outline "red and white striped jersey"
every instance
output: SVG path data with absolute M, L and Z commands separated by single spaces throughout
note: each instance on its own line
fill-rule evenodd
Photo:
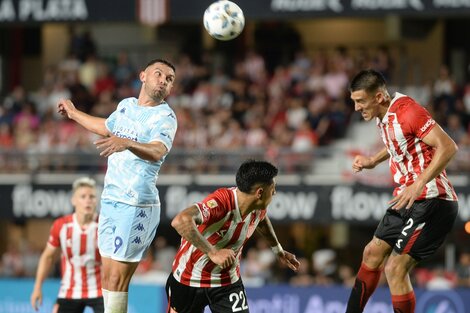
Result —
M 236 194 L 237 188 L 232 188 L 222 188 L 207 196 L 203 201 L 196 204 L 200 211 L 203 222 L 198 227 L 199 232 L 213 245 L 218 249 L 227 248 L 233 249 L 236 255 L 237 261 L 229 268 L 222 269 L 210 260 L 208 256 L 194 246 L 189 242 L 182 238 L 180 247 L 176 255 L 173 265 L 173 275 L 177 281 L 185 285 L 196 287 L 216 287 L 228 285 L 234 283 L 239 280 L 240 276 L 239 262 L 241 257 L 243 245 L 251 237 L 259 222 L 265 218 L 266 210 L 255 210 L 246 216 L 242 217 L 238 205 Z
M 97 298 L 102 296 L 101 285 L 101 257 L 97 245 L 97 232 L 98 224 L 96 220 L 90 223 L 86 229 L 82 229 L 77 220 L 75 214 L 71 214 L 62 217 L 55 220 L 51 229 L 48 244 L 61 249 L 61 270 L 62 278 L 58 298 L 75 299 Z
M 398 93 L 396 93 L 387 112 L 381 121 L 377 117 L 377 124 L 379 128 L 382 139 L 390 155 L 389 163 L 391 172 L 394 180 L 399 186 L 395 189 L 393 194 L 397 195 L 407 186 L 411 185 L 416 179 L 429 165 L 432 160 L 434 153 L 434 148 L 424 143 L 422 139 L 435 127 L 436 123 L 427 110 L 408 96 Z M 458 200 L 456 194 L 444 170 L 435 178 L 427 183 L 422 193 L 417 199 L 418 200 L 437 198 L 454 201 Z

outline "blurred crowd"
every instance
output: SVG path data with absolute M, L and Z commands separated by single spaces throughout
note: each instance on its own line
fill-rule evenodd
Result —
M 398 79 L 394 77 L 396 61 L 384 46 L 367 49 L 351 50 L 344 48 L 307 53 L 300 51 L 288 62 L 267 69 L 265 57 L 253 50 L 233 60 L 221 59 L 217 53 L 205 52 L 198 61 L 183 54 L 174 59 L 177 77 L 173 91 L 167 100 L 177 114 L 179 127 L 174 144 L 174 150 L 236 152 L 241 150 L 246 155 L 254 151 L 279 164 L 286 151 L 291 152 L 282 169 L 294 172 L 309 168 L 316 148 L 328 145 L 345 136 L 349 124 L 360 120 L 352 118 L 353 109 L 347 89 L 349 80 L 359 69 L 372 68 L 380 70 L 389 81 L 391 86 L 396 86 Z M 18 85 L 0 99 L 0 172 L 29 172 L 33 170 L 76 171 L 91 166 L 89 154 L 96 154 L 93 135 L 74 123 L 64 119 L 56 113 L 56 104 L 60 98 L 69 98 L 82 110 L 96 116 L 107 117 L 116 107 L 120 99 L 137 95 L 140 88 L 139 73 L 141 65 L 135 64 L 127 52 L 123 51 L 111 58 L 100 56 L 90 33 L 73 36 L 68 57 L 45 68 L 41 87 L 37 90 L 28 90 Z M 301 267 L 299 273 L 293 274 L 279 266 L 266 243 L 260 240 L 245 251 L 241 263 L 241 272 L 247 284 L 256 285 L 267 283 L 289 283 L 297 286 L 315 284 L 341 284 L 352 286 L 356 269 L 337 257 L 337 252 L 328 248 L 320 249 L 309 256 L 299 252 Z M 430 110 L 434 117 L 462 148 L 450 170 L 470 170 L 470 83 L 458 86 L 446 66 L 442 66 L 436 77 L 421 87 L 420 102 Z M 413 278 L 419 286 L 433 288 L 464 286 L 470 287 L 470 252 L 461 252 L 455 272 L 448 273 L 441 268 L 425 268 L 416 270 Z M 0 277 L 33 277 L 42 247 L 33 247 L 25 243 L 21 245 L 10 244 L 0 260 Z M 176 248 L 167 244 L 164 237 L 157 237 L 148 258 L 138 267 L 137 279 L 165 279 L 170 270 Z M 222 165 L 209 158 L 178 160 L 172 163 L 170 157 L 162 170 L 168 172 L 203 173 L 219 171 Z M 32 159 L 18 157 L 34 155 Z
M 301 156 L 296 158 L 291 156 L 289 169 L 293 171 L 305 169 L 312 160 L 312 151 L 319 146 L 326 146 L 345 135 L 353 110 L 347 89 L 349 78 L 362 68 L 373 68 L 380 70 L 392 85 L 398 80 L 393 76 L 395 63 L 391 53 L 384 47 L 357 50 L 339 48 L 328 51 L 319 50 L 308 54 L 300 50 L 289 62 L 267 68 L 264 56 L 251 49 L 238 58 L 227 60 L 216 53 L 204 52 L 197 62 L 184 53 L 173 59 L 177 69 L 177 79 L 172 93 L 167 100 L 177 113 L 179 126 L 174 145 L 174 150 L 183 149 L 202 151 L 212 150 L 230 153 L 239 150 L 261 152 L 266 159 L 278 159 L 286 150 Z M 140 87 L 139 68 L 124 50 L 113 57 L 100 57 L 90 32 L 72 36 L 68 58 L 46 67 L 41 87 L 37 90 L 27 90 L 18 85 L 0 100 L 0 149 L 25 153 L 47 154 L 46 158 L 25 162 L 18 157 L 0 159 L 0 170 L 10 172 L 36 169 L 74 171 L 80 166 L 80 155 L 94 152 L 92 135 L 74 123 L 65 120 L 56 113 L 56 104 L 60 98 L 69 98 L 81 109 L 93 115 L 107 117 L 115 108 L 120 99 L 136 95 Z M 443 66 L 436 78 L 423 88 L 425 92 L 422 102 L 460 145 L 470 146 L 469 126 L 470 122 L 470 84 L 458 87 L 447 67 Z M 215 162 L 167 162 L 166 171 L 191 170 L 197 172 L 216 171 L 220 168 L 212 168 Z M 60 160 L 60 154 L 78 152 L 77 160 Z M 465 161 L 462 166 L 470 167 Z

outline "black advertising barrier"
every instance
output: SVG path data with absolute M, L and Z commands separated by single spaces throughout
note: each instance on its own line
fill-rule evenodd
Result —
M 244 12 L 246 18 L 259 20 L 266 19 L 279 19 L 321 17 L 337 17 L 341 16 L 360 17 L 380 17 L 389 14 L 398 14 L 402 15 L 436 17 L 444 15 L 442 14 L 455 15 L 468 14 L 470 11 L 470 0 L 255 0 L 232 0 L 240 6 Z M 191 21 L 200 20 L 205 10 L 214 0 L 200 0 L 196 1 L 178 0 L 170 0 L 170 17 L 172 21 Z
M 278 185 L 276 194 L 269 208 L 269 215 L 274 223 L 288 223 L 294 221 L 304 221 L 314 224 L 324 224 L 333 222 L 342 221 L 354 224 L 374 225 L 379 221 L 387 207 L 387 203 L 391 198 L 391 188 L 382 188 L 360 185 L 338 185 L 334 186 L 310 185 L 286 186 Z M 56 217 L 71 212 L 70 197 L 70 185 L 39 185 L 20 184 L 16 185 L 0 185 L 0 218 L 7 219 L 42 218 Z M 217 187 L 192 184 L 190 185 L 158 185 L 162 206 L 161 223 L 168 223 L 177 213 L 191 204 L 202 199 Z M 456 188 L 459 198 L 459 213 L 458 224 L 470 220 L 470 187 Z
M 0 0 L 0 23 L 20 23 L 51 22 L 89 22 L 104 21 L 108 22 L 113 21 L 136 21 L 136 1 L 124 0 Z

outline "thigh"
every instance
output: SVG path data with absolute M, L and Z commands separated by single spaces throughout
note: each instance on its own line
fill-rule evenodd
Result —
M 241 279 L 234 284 L 227 286 L 212 288 L 208 289 L 208 298 L 211 300 L 209 305 L 212 313 L 225 313 L 234 312 L 247 313 L 249 312 L 248 303 L 246 295 L 246 292 Z
M 86 305 L 92 308 L 94 313 L 104 313 L 104 304 L 103 299 L 101 296 L 100 298 L 96 298 L 88 299 L 85 301 Z
M 85 308 L 85 305 L 83 301 L 76 299 L 67 299 L 59 298 L 61 299 L 57 299 L 58 309 L 57 313 L 83 313 Z
M 126 262 L 140 262 L 152 241 L 159 223 L 160 205 L 155 205 L 147 207 L 137 207 L 117 202 L 103 201 L 101 210 L 98 230 L 99 234 L 98 241 L 101 255 L 117 261 Z
M 205 308 L 208 304 L 207 298 L 204 292 L 205 289 L 187 286 L 180 283 L 174 278 L 173 274 L 170 274 L 167 280 L 166 287 L 165 287 L 168 300 L 168 306 L 167 313 L 177 312 L 180 313 L 203 313 Z

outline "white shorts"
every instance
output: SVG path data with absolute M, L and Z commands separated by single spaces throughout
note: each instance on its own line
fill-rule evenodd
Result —
M 102 200 L 99 218 L 98 231 L 98 245 L 101 256 L 119 261 L 130 262 L 140 262 L 155 236 L 160 219 L 160 204 L 156 204 L 152 206 L 140 207 L 134 206 L 119 202 L 108 200 Z

